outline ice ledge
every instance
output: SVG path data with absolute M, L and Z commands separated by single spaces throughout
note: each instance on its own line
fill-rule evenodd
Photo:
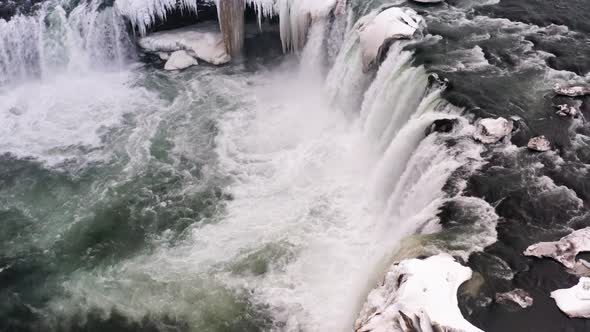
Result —
M 371 291 L 358 319 L 355 324 L 355 332 L 365 332 L 432 331 L 479 332 L 483 331 L 467 322 L 462 315 L 458 306 L 457 291 L 460 285 L 471 278 L 472 270 L 459 264 L 450 256 L 446 254 L 440 254 L 423 260 L 417 259 L 411 259 L 405 260 L 393 266 L 387 274 L 381 286 Z

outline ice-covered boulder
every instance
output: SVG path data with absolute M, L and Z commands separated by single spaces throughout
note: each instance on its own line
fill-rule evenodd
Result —
M 476 130 L 474 134 L 474 138 L 479 141 L 483 143 L 488 144 L 495 143 L 501 140 L 505 137 L 511 134 L 513 127 L 513 122 L 502 117 L 496 119 L 488 118 L 483 119 L 479 120 L 476 124 Z
M 567 104 L 561 104 L 563 105 L 558 105 L 558 112 L 557 110 L 556 114 L 563 117 L 569 116 L 572 117 L 576 117 L 579 112 L 578 108 L 575 106 L 571 106 Z
M 454 118 L 441 118 L 443 119 L 438 119 L 433 122 L 425 131 L 426 136 L 427 136 L 435 132 L 443 133 L 447 133 L 452 131 L 457 124 L 459 123 L 458 119 Z
M 590 318 L 590 278 L 581 277 L 578 284 L 568 289 L 560 289 L 551 293 L 551 297 L 555 299 L 556 303 L 560 310 L 566 314 L 571 318 Z
M 186 69 L 192 66 L 198 65 L 197 60 L 191 56 L 184 50 L 180 50 L 172 53 L 169 58 L 165 65 L 164 69 L 169 71 Z
M 378 14 L 371 19 L 369 18 L 359 26 L 359 33 L 362 52 L 363 64 L 363 68 L 367 70 L 377 63 L 389 46 L 392 41 L 398 39 L 409 39 L 413 38 L 417 31 L 420 30 L 423 18 L 413 10 L 408 8 L 391 7 Z
M 506 304 L 515 304 L 524 309 L 533 305 L 533 299 L 527 292 L 522 289 L 515 289 L 508 292 L 496 294 L 495 299 L 497 303 Z
M 482 331 L 464 319 L 458 307 L 457 292 L 460 285 L 471 278 L 472 270 L 456 262 L 450 255 L 440 254 L 424 259 L 411 259 L 405 260 L 393 266 L 387 274 L 382 284 L 370 293 L 366 302 L 355 325 L 355 332 L 432 331 Z
M 216 25 L 194 25 L 187 27 L 173 30 L 158 32 L 139 39 L 139 46 L 147 52 L 158 54 L 163 52 L 168 53 L 184 50 L 190 55 L 213 65 L 219 65 L 227 63 L 232 60 L 226 50 L 221 32 L 216 27 Z
M 565 96 L 574 97 L 582 96 L 590 94 L 590 87 L 578 86 L 567 87 L 563 87 L 559 85 L 555 85 L 554 87 L 554 91 L 556 94 Z
M 539 137 L 534 137 L 530 139 L 527 145 L 528 149 L 538 152 L 545 152 L 550 150 L 551 149 L 551 145 L 550 143 L 545 136 L 537 136 Z
M 590 227 L 588 227 L 583 229 L 577 230 L 555 242 L 542 242 L 530 246 L 524 251 L 524 255 L 538 257 L 547 257 L 552 258 L 562 264 L 572 272 L 576 274 L 585 274 L 590 272 L 589 263 L 581 259 L 576 262 L 576 256 L 581 252 L 590 251 Z

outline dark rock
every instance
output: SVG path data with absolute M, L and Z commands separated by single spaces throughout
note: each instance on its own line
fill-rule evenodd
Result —
M 444 118 L 442 119 L 438 119 L 433 122 L 426 130 L 425 132 L 426 136 L 427 136 L 435 132 L 446 133 L 451 132 L 454 128 L 455 126 L 458 122 L 458 120 L 453 118 L 453 119 Z

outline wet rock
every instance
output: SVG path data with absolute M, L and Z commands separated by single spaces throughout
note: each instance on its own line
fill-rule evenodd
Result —
M 554 298 L 559 309 L 571 318 L 590 318 L 590 278 L 581 277 L 578 284 L 571 288 L 557 290 L 551 293 L 551 297 Z
M 510 135 L 512 131 L 513 127 L 513 122 L 506 119 L 502 117 L 495 119 L 488 118 L 479 120 L 476 124 L 476 131 L 474 134 L 474 138 L 482 143 L 487 144 L 495 143 Z
M 563 265 L 572 273 L 579 275 L 589 275 L 590 269 L 589 270 L 590 263 L 587 262 L 581 259 L 576 261 L 576 256 L 582 252 L 590 251 L 590 227 L 588 227 L 583 229 L 577 230 L 555 242 L 542 242 L 530 246 L 524 251 L 524 255 L 542 258 L 543 257 L 551 258 L 557 261 Z
M 575 117 L 579 114 L 579 110 L 575 106 L 571 106 L 567 104 L 561 104 L 563 105 L 558 105 L 558 110 L 556 114 L 563 117 L 569 116 L 570 117 Z
M 551 145 L 549 141 L 547 140 L 545 136 L 537 136 L 539 137 L 534 137 L 530 139 L 526 147 L 530 150 L 538 152 L 545 152 L 550 150 L 551 149 Z
M 386 52 L 393 40 L 404 39 L 412 39 L 421 26 L 424 19 L 413 10 L 408 8 L 391 7 L 378 14 L 369 21 L 361 23 L 359 29 L 360 41 L 362 50 L 363 68 L 366 71 L 376 65 Z
M 428 76 L 428 89 L 431 90 L 439 89 L 439 90 L 443 91 L 447 89 L 450 83 L 448 79 L 440 77 L 437 73 L 433 73 Z
M 169 59 L 166 63 L 164 69 L 169 71 L 185 69 L 198 64 L 197 60 L 191 56 L 185 51 L 177 51 L 172 53 Z
M 405 260 L 395 265 L 390 269 L 381 285 L 370 293 L 358 319 L 355 323 L 355 332 L 423 331 L 462 331 L 469 332 L 482 331 L 464 319 L 458 306 L 457 291 L 460 285 L 471 278 L 472 274 L 471 269 L 456 262 L 450 255 L 440 254 L 424 259 L 411 259 Z
M 566 87 L 562 87 L 559 85 L 555 85 L 554 88 L 554 92 L 559 95 L 571 97 L 575 97 L 582 96 L 590 94 L 590 87 L 578 86 Z
M 426 136 L 427 136 L 435 132 L 444 133 L 446 133 L 451 132 L 458 123 L 458 120 L 453 118 L 453 119 L 444 118 L 442 119 L 438 119 L 433 122 L 426 130 L 425 132 Z
M 524 309 L 533 305 L 533 299 L 527 292 L 522 289 L 515 289 L 508 292 L 496 294 L 495 299 L 497 303 L 504 304 L 515 304 Z

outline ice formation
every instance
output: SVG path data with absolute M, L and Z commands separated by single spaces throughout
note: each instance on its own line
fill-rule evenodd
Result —
M 381 286 L 375 289 L 370 293 L 359 318 L 355 324 L 355 331 L 360 332 L 423 331 L 481 331 L 464 319 L 458 307 L 457 292 L 460 285 L 471 278 L 472 271 L 456 262 L 450 255 L 440 254 L 423 260 L 417 259 L 405 260 L 393 266 L 386 276 Z
M 494 119 L 488 118 L 479 120 L 476 124 L 476 131 L 474 134 L 474 138 L 479 141 L 486 144 L 496 143 L 505 137 L 511 134 L 513 127 L 513 122 L 501 117 L 500 118 Z
M 198 64 L 197 60 L 191 56 L 184 50 L 179 50 L 181 51 L 176 51 L 172 53 L 165 65 L 164 69 L 169 71 L 186 69 L 187 68 Z
M 414 10 L 407 8 L 392 7 L 385 10 L 378 14 L 367 22 L 363 22 L 359 28 L 359 32 L 363 58 L 363 67 L 366 70 L 380 60 L 389 47 L 391 41 L 398 39 L 411 39 L 418 30 L 423 20 Z
M 576 261 L 576 256 L 581 252 L 590 251 L 590 227 L 588 227 L 583 229 L 577 230 L 555 242 L 542 242 L 530 246 L 525 250 L 524 255 L 538 257 L 550 257 L 557 261 L 576 274 L 590 271 L 588 267 L 590 264 L 582 259 Z
M 230 61 L 231 57 L 226 51 L 221 33 L 220 33 L 210 26 L 196 25 L 188 27 L 173 30 L 154 33 L 139 39 L 139 46 L 146 51 L 157 54 L 163 52 L 168 53 L 183 50 L 192 56 L 214 65 L 224 64 Z
M 157 19 L 165 20 L 169 12 L 176 9 L 189 12 L 197 13 L 197 0 L 116 0 L 116 7 L 120 14 L 128 18 L 132 25 L 142 36 L 146 34 L 148 29 L 153 26 Z
M 555 299 L 557 306 L 566 314 L 571 318 L 590 318 L 590 278 L 581 277 L 578 284 L 568 289 L 560 289 L 551 293 L 551 297 Z
M 590 87 L 578 86 L 566 87 L 562 87 L 559 85 L 555 85 L 554 87 L 554 91 L 556 94 L 565 96 L 574 97 L 582 96 L 590 94 Z

